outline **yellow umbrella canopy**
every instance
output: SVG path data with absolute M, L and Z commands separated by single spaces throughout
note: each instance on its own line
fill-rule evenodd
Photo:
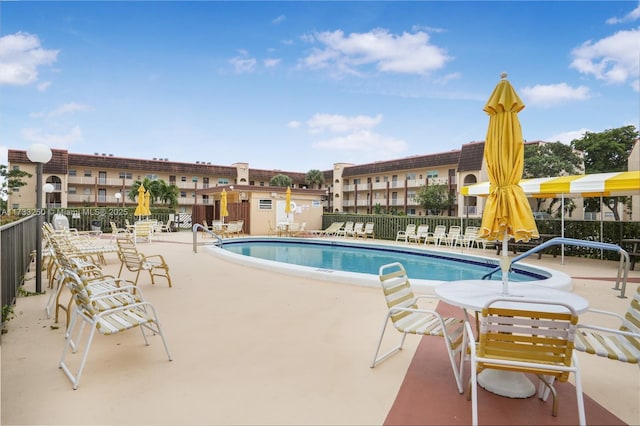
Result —
M 227 200 L 227 194 L 224 188 L 221 193 L 220 208 L 220 216 L 222 220 L 223 221 L 224 221 L 224 217 L 226 217 L 230 214 L 228 213 Z
M 138 189 L 138 197 L 137 204 L 136 208 L 134 212 L 134 216 L 142 216 L 146 214 L 144 205 L 145 199 L 145 195 L 144 197 L 145 189 L 144 187 L 141 183 Z
M 151 214 L 150 209 L 150 192 L 151 191 L 147 190 L 144 197 L 144 215 L 148 215 L 147 216 Z
M 287 215 L 292 212 L 291 205 L 291 188 L 289 187 L 287 187 L 285 199 L 285 212 Z
M 528 241 L 539 236 L 529 203 L 519 183 L 524 169 L 524 144 L 518 114 L 525 106 L 507 79 L 506 73 L 502 73 L 501 79 L 483 109 L 490 117 L 485 143 L 484 156 L 489 174 L 490 190 L 483 214 L 480 237 L 492 240 L 502 239 L 504 257 L 501 262 L 504 286 L 503 292 L 507 292 L 507 275 L 509 268 L 508 251 L 506 247 L 509 237 L 517 241 Z

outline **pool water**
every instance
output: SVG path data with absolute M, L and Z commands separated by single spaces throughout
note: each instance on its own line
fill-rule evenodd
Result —
M 316 240 L 312 243 L 299 242 L 291 240 L 267 241 L 263 240 L 251 241 L 226 241 L 221 248 L 233 253 L 260 259 L 322 269 L 378 275 L 379 266 L 397 261 L 403 264 L 410 278 L 441 281 L 480 279 L 488 272 L 494 269 L 497 265 L 488 259 L 459 257 L 449 254 L 421 251 L 413 252 L 400 249 L 395 249 L 391 246 L 383 248 L 375 247 L 356 247 L 352 245 L 336 243 L 320 243 Z M 544 280 L 547 276 L 531 271 L 514 269 L 509 275 L 509 281 L 521 281 Z M 501 272 L 493 274 L 492 279 L 501 280 Z

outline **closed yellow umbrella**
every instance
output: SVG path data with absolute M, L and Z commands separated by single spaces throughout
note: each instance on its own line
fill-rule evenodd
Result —
M 148 216 L 151 214 L 150 209 L 150 192 L 151 191 L 147 190 L 144 197 L 144 215 Z
M 144 187 L 141 183 L 138 189 L 138 197 L 137 204 L 136 208 L 134 212 L 134 216 L 141 216 L 145 215 L 145 209 L 144 205 L 145 201 L 145 195 L 144 197 L 145 189 Z
M 220 208 L 220 215 L 222 223 L 224 223 L 224 217 L 226 217 L 230 214 L 228 213 L 227 198 L 227 194 L 224 188 L 221 193 Z
M 291 205 L 291 188 L 289 187 L 287 187 L 285 199 L 285 214 L 288 216 L 292 212 Z
M 524 169 L 524 143 L 518 114 L 525 106 L 507 79 L 506 73 L 501 73 L 501 79 L 483 109 L 490 117 L 486 138 L 484 152 L 490 183 L 490 190 L 483 214 L 480 237 L 490 240 L 502 239 L 503 248 L 501 261 L 503 285 L 503 293 L 508 293 L 508 272 L 510 268 L 507 245 L 510 237 L 517 241 L 528 241 L 539 236 L 530 206 L 523 190 L 519 185 Z

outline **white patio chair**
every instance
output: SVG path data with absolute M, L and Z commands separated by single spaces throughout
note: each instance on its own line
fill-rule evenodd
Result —
M 397 242 L 399 241 L 403 241 L 408 244 L 410 238 L 415 237 L 416 235 L 416 229 L 417 225 L 412 223 L 413 224 L 408 224 L 405 229 L 406 230 L 400 230 L 397 232 L 395 241 Z
M 443 337 L 443 342 L 448 354 L 458 391 L 463 394 L 462 377 L 464 364 L 463 359 L 466 346 L 464 330 L 464 323 L 462 319 L 443 317 L 433 310 L 419 308 L 418 300 L 422 298 L 436 299 L 431 295 L 414 295 L 405 269 L 402 264 L 396 262 L 379 267 L 379 277 L 389 310 L 383 323 L 382 329 L 370 368 L 374 368 L 376 365 L 402 349 L 407 334 L 426 335 Z M 378 356 L 387 326 L 388 321 L 403 335 L 399 344 L 381 356 Z

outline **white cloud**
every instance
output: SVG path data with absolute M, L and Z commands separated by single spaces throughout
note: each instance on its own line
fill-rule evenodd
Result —
M 606 23 L 611 24 L 615 24 L 628 22 L 632 22 L 636 20 L 640 19 L 640 3 L 636 8 L 622 18 L 618 18 L 614 17 L 607 19 Z
M 82 132 L 79 126 L 75 126 L 66 134 L 43 134 L 40 129 L 32 129 L 28 128 L 22 130 L 22 137 L 27 141 L 35 143 L 43 143 L 51 147 L 66 149 L 72 144 L 83 140 Z
M 447 55 L 445 50 L 429 43 L 429 34 L 423 32 L 409 33 L 405 32 L 400 35 L 392 34 L 386 29 L 375 29 L 366 33 L 352 33 L 346 36 L 342 30 L 319 32 L 303 37 L 304 41 L 324 45 L 320 48 L 314 48 L 311 53 L 300 61 L 299 66 L 312 69 L 329 69 L 334 76 L 340 76 L 345 74 L 362 75 L 367 67 L 374 67 L 378 72 L 408 74 L 425 74 L 443 67 L 452 58 Z
M 542 85 L 537 85 L 530 87 L 524 87 L 521 92 L 526 101 L 526 105 L 533 105 L 545 107 L 565 102 L 588 99 L 590 97 L 589 88 L 585 86 L 572 87 L 563 82 L 558 84 Z
M 74 102 L 63 104 L 52 110 L 47 112 L 33 113 L 29 115 L 33 118 L 45 118 L 49 119 L 58 116 L 62 115 L 69 114 L 79 111 L 84 111 L 89 109 L 89 107 L 85 105 Z
M 16 33 L 0 37 L 0 84 L 15 85 L 26 85 L 38 81 L 38 68 L 44 65 L 49 65 L 56 61 L 59 50 L 47 50 L 42 48 L 38 37 L 29 33 L 21 32 Z
M 640 29 L 620 31 L 596 42 L 588 41 L 572 51 L 573 60 L 570 66 L 583 74 L 592 75 L 596 78 L 610 84 L 619 84 L 628 83 L 637 90 L 640 71 L 640 62 L 637 57 L 640 50 Z
M 313 148 L 334 151 L 349 151 L 359 153 L 374 153 L 376 158 L 396 157 L 407 149 L 407 143 L 402 140 L 385 136 L 363 129 L 349 134 L 319 141 L 312 143 Z
M 229 61 L 234 67 L 236 73 L 249 73 L 254 71 L 257 62 L 255 58 L 251 58 L 247 57 L 247 52 L 241 50 L 241 55 L 230 59 Z
M 275 25 L 279 25 L 280 24 L 286 20 L 286 16 L 285 15 L 281 15 L 271 21 L 271 23 Z
M 593 132 L 589 129 L 581 128 L 583 129 L 573 131 L 569 131 L 553 135 L 544 139 L 545 141 L 554 142 L 560 142 L 565 144 L 569 144 L 573 140 L 582 138 L 586 132 Z
M 287 126 L 291 128 L 300 128 L 302 125 L 303 124 L 299 121 L 295 121 L 295 120 L 288 123 Z
M 363 115 L 359 115 L 350 117 L 342 115 L 328 114 L 321 114 L 317 113 L 306 123 L 308 125 L 310 133 L 321 133 L 325 131 L 333 133 L 343 133 L 352 132 L 365 129 L 370 129 L 376 127 L 382 120 L 382 115 L 380 114 L 374 117 Z
M 281 59 L 272 58 L 268 58 L 264 60 L 264 66 L 268 68 L 277 66 L 281 61 Z
M 42 82 L 37 85 L 37 90 L 41 92 L 43 92 L 47 90 L 50 87 L 51 83 L 52 82 Z

